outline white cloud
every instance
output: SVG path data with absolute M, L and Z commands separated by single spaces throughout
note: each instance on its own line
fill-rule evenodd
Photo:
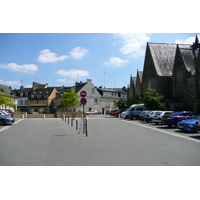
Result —
M 37 71 L 38 71 L 38 67 L 34 64 L 27 64 L 19 65 L 15 63 L 10 63 L 8 64 L 0 64 L 0 68 L 10 69 L 11 70 L 25 73 L 29 73 L 31 74 Z
M 70 53 L 71 57 L 75 59 L 82 59 L 84 55 L 85 56 L 88 52 L 89 50 L 79 47 L 77 47 L 73 49 Z
M 117 67 L 129 64 L 129 61 L 127 60 L 123 60 L 118 57 L 114 57 L 110 59 L 108 60 L 110 61 L 103 63 L 106 65 L 110 66 Z
M 37 59 L 38 61 L 42 63 L 53 62 L 64 61 L 64 60 L 69 58 L 68 56 L 64 55 L 63 55 L 59 57 L 58 57 L 56 53 L 50 52 L 50 51 L 49 49 L 45 49 L 41 51 L 40 50 L 40 55 Z
M 177 39 L 175 42 L 175 43 L 180 44 L 191 44 L 191 45 L 195 42 L 195 38 L 196 36 L 192 37 L 190 37 L 185 40 L 181 40 Z M 198 36 L 199 39 L 200 37 L 200 35 L 196 35 Z
M 117 37 L 123 40 L 123 46 L 120 50 L 123 54 L 128 55 L 131 57 L 137 57 L 143 55 L 144 55 L 145 51 L 146 44 L 150 39 L 149 34 L 143 33 L 117 33 L 119 34 L 114 34 L 116 38 Z
M 65 70 L 61 69 L 63 70 L 58 70 L 56 73 L 63 76 L 74 78 L 85 76 L 88 76 L 89 74 L 89 72 L 88 71 L 80 70 L 71 69 L 69 70 Z
M 21 86 L 21 82 L 19 81 L 8 81 L 0 80 L 0 84 L 4 85 L 13 86 Z
M 57 82 L 66 82 L 66 79 L 57 79 Z

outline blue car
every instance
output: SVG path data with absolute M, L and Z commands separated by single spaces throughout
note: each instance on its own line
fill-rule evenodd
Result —
M 183 131 L 192 132 L 197 132 L 195 128 L 196 122 L 199 118 L 200 120 L 200 114 L 199 116 L 193 119 L 185 120 L 181 121 L 177 123 L 177 129 L 179 129 Z
M 176 126 L 179 121 L 191 119 L 196 118 L 194 117 L 198 114 L 192 111 L 180 111 L 182 112 L 177 112 L 169 116 L 163 116 L 162 121 L 162 123 L 168 126 L 168 127 L 172 127 L 172 125 Z
M 3 125 L 10 125 L 14 123 L 15 122 L 15 118 L 8 116 L 6 116 L 0 115 L 0 126 Z

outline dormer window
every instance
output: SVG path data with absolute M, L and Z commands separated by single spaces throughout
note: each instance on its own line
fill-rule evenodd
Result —
M 20 97 L 23 97 L 23 93 L 20 93 Z

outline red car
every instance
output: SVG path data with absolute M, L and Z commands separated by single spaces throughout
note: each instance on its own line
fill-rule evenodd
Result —
M 111 113 L 112 116 L 117 116 L 119 111 L 120 110 L 113 110 Z

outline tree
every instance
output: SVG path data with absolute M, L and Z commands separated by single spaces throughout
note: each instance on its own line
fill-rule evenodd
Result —
M 75 104 L 80 104 L 79 100 L 77 99 L 78 97 L 78 95 L 70 90 L 70 92 L 64 92 L 62 95 L 62 99 L 64 99 L 60 102 L 60 106 L 65 107 L 69 107 L 77 105 Z
M 127 100 L 127 107 L 129 107 L 134 104 L 138 104 L 142 102 L 141 101 L 138 95 L 134 95 L 132 99 L 131 100 Z
M 119 100 L 114 103 L 114 105 L 118 107 L 119 109 L 124 108 L 126 108 L 126 100 L 124 98 L 120 98 Z
M 145 91 L 145 96 L 143 102 L 146 108 L 150 110 L 164 110 L 165 108 L 163 103 L 161 102 L 164 98 L 163 96 L 158 93 L 155 89 L 147 88 Z
M 6 97 L 2 95 L 2 92 L 0 92 L 0 105 L 8 106 L 11 107 L 15 106 L 14 99 L 13 98 L 9 98 L 11 97 L 9 96 Z

